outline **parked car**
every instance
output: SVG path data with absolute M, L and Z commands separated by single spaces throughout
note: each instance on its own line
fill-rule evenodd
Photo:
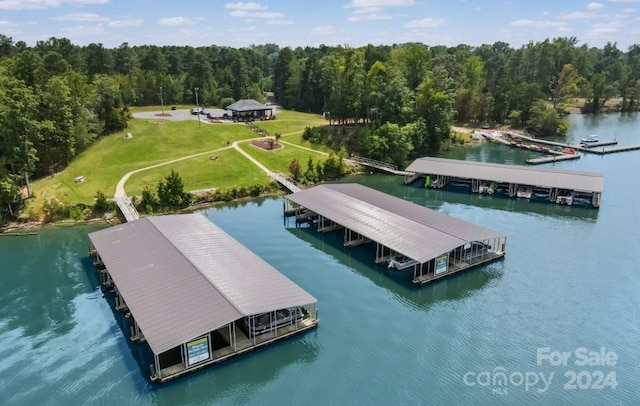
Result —
M 202 107 L 195 107 L 190 110 L 192 115 L 194 115 L 203 114 L 204 110 Z
M 459 248 L 454 251 L 454 257 L 461 260 L 465 261 L 469 261 L 475 258 L 480 257 L 487 254 L 490 250 L 491 246 L 487 244 L 479 242 L 471 242 L 462 247 Z

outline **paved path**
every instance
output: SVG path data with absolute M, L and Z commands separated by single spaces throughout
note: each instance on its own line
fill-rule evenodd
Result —
M 118 183 L 116 187 L 115 197 L 127 197 L 124 187 L 125 184 L 131 175 L 144 171 L 171 164 L 177 162 L 208 154 L 225 150 L 233 148 L 229 146 L 209 151 L 195 154 L 175 159 L 165 162 L 134 170 L 129 172 L 122 177 Z
M 133 175 L 137 173 L 167 165 L 200 156 L 209 154 L 233 148 L 258 167 L 263 171 L 271 178 L 285 184 L 280 180 L 283 178 L 287 179 L 286 175 L 274 173 L 261 163 L 239 147 L 238 143 L 245 142 L 250 142 L 254 140 L 262 139 L 265 137 L 257 137 L 233 142 L 231 146 L 220 148 L 210 151 L 195 154 L 179 158 L 131 171 L 127 173 L 121 178 L 116 187 L 114 198 L 119 205 L 123 205 L 132 206 L 130 199 L 128 198 L 124 187 L 129 178 Z M 305 150 L 328 156 L 328 153 L 316 150 L 280 140 L 282 143 Z M 297 131 L 288 134 L 284 134 L 283 137 L 298 134 L 304 131 Z M 180 110 L 176 110 L 171 113 L 181 112 L 185 112 Z M 155 114 L 157 112 L 150 112 L 149 115 Z M 167 118 L 165 117 L 154 117 L 155 118 Z M 285 186 L 291 189 L 288 184 Z

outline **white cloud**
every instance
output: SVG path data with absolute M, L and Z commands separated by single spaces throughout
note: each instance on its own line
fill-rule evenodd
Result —
M 183 17 L 172 17 L 170 18 L 164 18 L 159 20 L 157 24 L 169 26 L 190 25 L 194 25 L 194 21 L 191 19 Z
M 353 15 L 347 19 L 352 22 L 380 20 L 389 20 L 393 18 L 390 14 L 382 12 L 387 8 L 415 6 L 415 0 L 352 0 L 352 1 L 343 6 L 342 8 L 353 9 Z
M 358 8 L 354 10 L 354 14 L 362 14 L 377 13 L 382 11 L 385 9 L 382 7 L 367 7 L 365 8 Z
M 126 19 L 122 20 L 114 20 L 109 22 L 108 25 L 109 27 L 118 28 L 136 27 L 140 26 L 144 23 L 144 19 Z
M 257 18 L 272 19 L 283 18 L 284 16 L 282 13 L 276 12 L 259 11 L 251 12 L 244 10 L 234 10 L 230 15 L 234 17 L 245 18 Z
M 404 26 L 407 28 L 433 28 L 440 27 L 445 25 L 445 20 L 442 18 L 435 18 L 437 19 L 429 18 L 425 18 L 421 20 L 415 20 L 407 22 Z
M 344 8 L 363 8 L 380 7 L 384 8 L 389 7 L 398 7 L 411 6 L 415 5 L 415 0 L 353 0 L 344 6 Z
M 70 21 L 81 21 L 102 22 L 109 21 L 109 18 L 101 16 L 97 14 L 93 13 L 71 13 L 69 14 L 65 14 L 60 16 L 52 17 L 51 20 Z
M 61 31 L 70 37 L 81 37 L 95 35 L 103 34 L 105 31 L 103 26 L 100 24 L 93 26 L 81 26 L 67 27 L 62 29 Z
M 313 28 L 310 32 L 311 34 L 324 35 L 329 35 L 336 34 L 337 32 L 335 28 L 333 26 L 329 25 L 325 25 L 321 26 L 318 26 Z
M 615 33 L 619 32 L 623 25 L 620 21 L 613 21 L 615 22 L 601 23 L 593 24 L 593 28 L 592 32 L 595 33 Z
M 509 23 L 510 26 L 526 28 L 538 28 L 536 29 L 545 28 L 556 28 L 565 30 L 568 28 L 568 24 L 565 22 L 561 22 L 533 20 L 526 20 L 522 19 L 524 20 L 519 20 L 513 21 Z
M 600 10 L 604 8 L 604 5 L 600 3 L 595 2 L 591 2 L 585 7 L 589 10 Z
M 64 4 L 81 5 L 94 5 L 105 4 L 109 2 L 109 0 L 0 0 L 0 9 L 5 10 L 13 10 L 17 11 L 24 10 L 32 10 L 58 7 Z
M 265 10 L 269 7 L 265 6 L 264 6 L 259 3 L 251 2 L 238 2 L 234 3 L 229 3 L 225 4 L 225 8 L 233 9 L 238 10 Z
M 361 21 L 385 20 L 389 20 L 393 17 L 389 14 L 379 14 L 373 13 L 371 14 L 367 14 L 357 15 L 357 14 L 348 18 L 348 21 L 354 22 Z
M 584 19 L 597 18 L 601 16 L 597 14 L 589 12 L 579 11 L 574 12 L 564 13 L 559 14 L 556 18 L 566 20 L 573 20 Z
M 292 25 L 293 23 L 293 21 L 288 20 L 284 20 L 278 19 L 280 20 L 267 20 L 266 23 L 268 25 Z

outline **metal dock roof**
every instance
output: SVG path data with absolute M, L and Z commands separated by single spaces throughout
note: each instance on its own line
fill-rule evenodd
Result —
M 601 193 L 603 189 L 603 178 L 602 174 L 597 173 L 535 168 L 525 166 L 509 165 L 492 163 L 425 157 L 417 159 L 405 169 L 409 172 L 448 176 L 462 178 L 511 183 L 523 185 L 557 188 L 588 192 L 596 192 Z
M 214 330 L 245 316 L 314 303 L 316 299 L 200 214 L 149 217 L 88 234 L 92 242 L 154 353 L 159 354 L 201 335 Z
M 285 196 L 290 200 L 357 233 L 419 262 L 424 263 L 438 256 L 448 252 L 469 242 L 504 237 L 504 235 L 450 216 L 358 184 L 326 184 Z

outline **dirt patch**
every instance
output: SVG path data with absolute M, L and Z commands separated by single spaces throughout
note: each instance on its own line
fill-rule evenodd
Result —
M 280 144 L 274 142 L 270 143 L 268 139 L 258 139 L 260 140 L 255 140 L 251 141 L 251 145 L 255 147 L 260 148 L 264 150 L 269 151 L 277 150 L 282 148 L 284 147 Z
M 156 114 L 155 115 L 155 116 L 164 117 L 172 117 L 172 114 L 168 113 L 158 113 Z

